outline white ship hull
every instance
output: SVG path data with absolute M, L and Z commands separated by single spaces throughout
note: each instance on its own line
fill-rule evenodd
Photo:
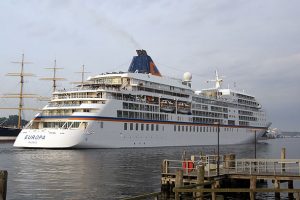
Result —
M 186 72 L 182 80 L 162 76 L 151 58 L 144 50 L 138 50 L 132 61 L 127 72 L 115 72 L 97 75 L 89 78 L 88 82 L 80 84 L 77 88 L 69 90 L 55 91 L 50 102 L 21 132 L 14 143 L 14 147 L 41 148 L 120 148 L 143 147 L 182 146 L 207 145 L 216 145 L 219 137 L 219 144 L 224 145 L 249 143 L 255 141 L 255 135 L 259 138 L 268 127 L 265 113 L 260 105 L 252 95 L 228 89 L 221 89 L 220 85 L 222 81 L 216 73 L 216 87 L 195 92 L 191 87 L 192 74 Z
M 99 128 L 98 122 L 94 122 L 86 131 L 55 129 L 36 129 L 38 130 L 25 129 L 20 133 L 14 145 L 16 147 L 45 148 L 118 148 L 141 147 L 182 146 L 209 145 L 216 145 L 218 135 L 216 126 L 212 132 L 195 132 L 188 126 L 188 131 L 174 131 L 174 125 L 159 125 L 159 131 L 147 131 L 123 130 L 123 123 L 119 122 L 106 122 L 103 128 Z M 219 138 L 220 136 L 220 144 L 223 145 L 251 143 L 255 141 L 255 135 L 253 130 L 248 128 L 227 128 L 227 132 L 224 127 L 220 127 Z M 257 138 L 261 137 L 265 130 L 261 129 L 256 131 Z M 185 125 L 183 129 L 187 129 Z M 205 127 L 211 128 L 208 126 L 202 126 Z

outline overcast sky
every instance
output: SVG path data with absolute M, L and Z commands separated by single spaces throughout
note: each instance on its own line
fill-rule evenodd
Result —
M 19 92 L 19 85 L 17 77 L 8 77 L 4 75 L 9 72 L 17 72 L 21 67 L 10 62 L 21 60 L 21 54 L 25 53 L 25 60 L 33 63 L 25 66 L 25 71 L 35 73 L 36 77 L 26 78 L 26 92 L 46 96 L 51 93 L 51 83 L 46 81 L 40 81 L 39 77 L 51 77 L 51 71 L 43 69 L 52 66 L 55 58 L 58 66 L 65 68 L 57 73 L 68 80 L 59 83 L 59 87 L 71 87 L 70 82 L 80 80 L 80 75 L 73 72 L 79 71 L 82 64 L 86 66 L 89 76 L 108 71 L 123 71 L 127 70 L 136 49 L 145 48 L 158 67 L 162 74 L 181 78 L 184 72 L 189 70 L 193 75 L 193 88 L 197 90 L 212 86 L 205 81 L 214 77 L 214 70 L 218 69 L 220 74 L 225 76 L 224 87 L 233 87 L 235 81 L 237 88 L 254 95 L 261 103 L 274 127 L 287 131 L 300 130 L 300 91 L 299 87 L 300 69 L 300 1 L 296 0 L 285 1 L 281 0 L 230 0 L 226 1 L 196 0 L 150 0 L 121 0 L 117 1 L 79 0 L 1 0 L 0 4 L 0 70 L 0 94 Z M 0 99 L 0 107 L 16 106 L 18 102 L 11 99 Z M 41 107 L 47 102 L 25 101 L 29 107 Z M 15 113 L 1 110 L 1 116 Z M 32 117 L 32 113 L 24 114 L 28 119 Z

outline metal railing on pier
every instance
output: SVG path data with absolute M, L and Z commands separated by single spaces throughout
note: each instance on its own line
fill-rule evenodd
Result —
M 208 177 L 217 176 L 217 174 L 222 175 L 228 174 L 261 175 L 281 175 L 300 176 L 300 159 L 237 159 L 233 156 L 226 157 L 220 156 L 219 165 L 219 173 L 218 170 L 217 155 L 208 155 L 204 156 L 194 156 L 188 160 L 164 160 L 162 166 L 162 174 L 175 174 L 178 169 L 183 169 L 183 175 L 191 176 L 196 175 L 196 170 L 197 166 L 205 165 L 205 176 Z

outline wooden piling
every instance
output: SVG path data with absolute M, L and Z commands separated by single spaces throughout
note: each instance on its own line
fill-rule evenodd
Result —
M 256 187 L 256 183 L 257 177 L 255 176 L 251 176 L 250 181 L 250 189 L 254 189 L 255 191 Z M 255 192 L 250 192 L 250 200 L 255 200 L 255 194 L 256 196 Z
M 275 179 L 274 181 L 274 185 L 275 189 L 280 189 L 280 180 Z M 275 192 L 275 200 L 280 200 L 280 193 L 279 192 Z
M 215 194 L 214 190 L 211 192 L 211 198 L 212 200 L 216 200 L 216 192 Z M 216 189 L 215 188 L 215 184 L 213 184 L 215 183 L 211 184 L 211 189 Z
M 220 182 L 219 181 L 215 181 L 215 182 L 211 184 L 211 188 L 213 189 L 220 188 Z M 219 199 L 218 198 L 218 195 L 217 197 L 216 193 L 214 189 L 211 193 L 212 198 L 210 199 L 215 200 Z
M 293 180 L 289 180 L 291 181 L 288 181 L 288 189 L 293 189 Z M 294 194 L 292 193 L 288 193 L 288 198 L 292 200 L 294 199 Z
M 8 174 L 6 170 L 2 171 L 0 171 L 0 200 L 6 200 L 7 184 L 7 178 Z
M 204 182 L 204 178 L 205 172 L 204 165 L 200 165 L 202 166 L 198 166 L 197 169 L 197 184 L 203 184 Z M 197 192 L 196 195 L 196 200 L 203 200 L 203 193 L 201 192 Z M 203 186 L 199 186 L 197 187 L 198 189 L 203 188 Z
M 179 169 L 181 170 L 177 170 L 176 173 L 175 183 L 175 187 L 182 187 L 183 185 L 183 170 Z M 175 192 L 175 200 L 180 200 L 180 196 L 178 192 Z

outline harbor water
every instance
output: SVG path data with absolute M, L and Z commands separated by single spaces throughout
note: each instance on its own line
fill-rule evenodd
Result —
M 7 200 L 56 199 L 106 199 L 120 199 L 146 193 L 156 192 L 160 191 L 160 183 L 161 163 L 163 159 L 180 159 L 184 151 L 188 154 L 198 154 L 201 152 L 208 154 L 212 154 L 216 152 L 217 146 L 171 147 L 154 148 L 102 149 L 86 149 L 58 150 L 36 149 L 25 149 L 13 148 L 13 143 L 8 143 L 2 142 L 0 145 L 0 170 L 8 170 L 8 181 Z M 300 159 L 300 138 L 284 138 L 262 141 L 257 144 L 257 158 L 280 158 L 281 148 L 285 147 L 287 158 L 291 158 Z M 220 154 L 235 153 L 237 158 L 254 158 L 254 144 L 246 144 L 244 145 L 236 145 L 220 146 Z M 274 194 L 258 194 L 256 199 L 274 199 Z M 300 188 L 299 183 L 294 183 L 294 188 Z

